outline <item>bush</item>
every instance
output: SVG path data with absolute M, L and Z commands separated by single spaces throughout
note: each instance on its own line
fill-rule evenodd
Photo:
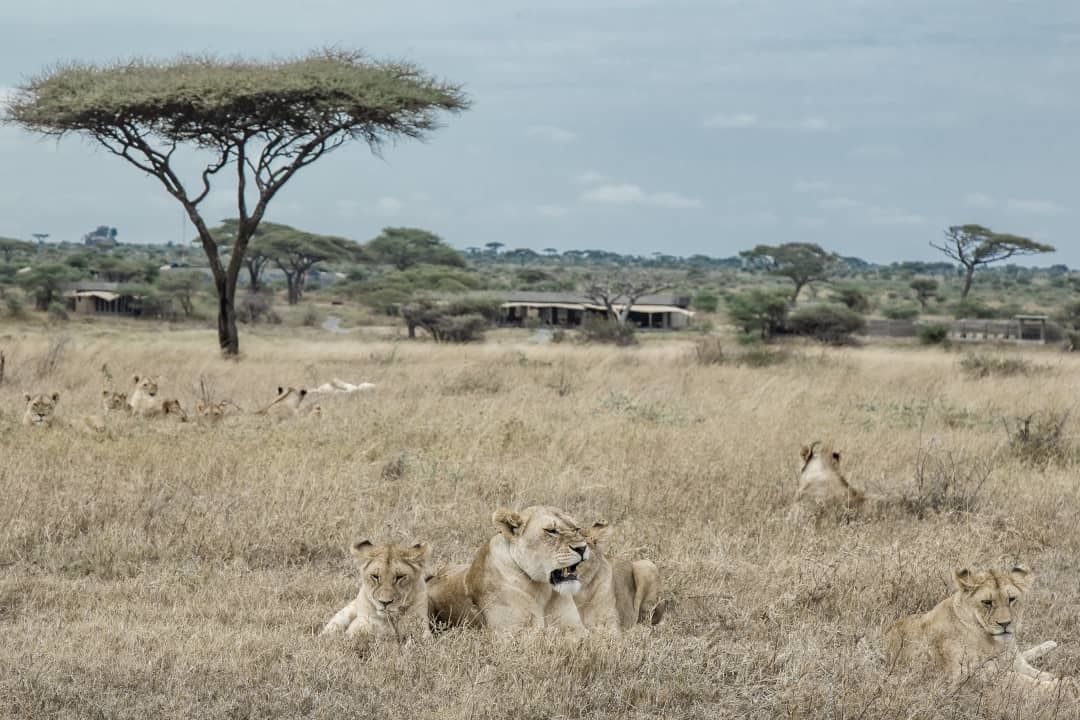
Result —
M 925 325 L 920 325 L 917 329 L 918 336 L 922 344 L 928 345 L 941 344 L 947 339 L 949 331 L 949 326 L 942 324 L 927 324 Z
M 51 320 L 58 321 L 66 321 L 69 319 L 68 314 L 64 305 L 58 301 L 54 301 L 48 305 L 48 314 Z
M 304 327 L 318 327 L 321 322 L 321 316 L 318 310 L 314 306 L 308 305 L 304 311 L 301 320 Z
M 261 320 L 273 323 L 275 314 L 271 309 L 270 295 L 261 293 L 244 293 L 237 303 L 237 317 L 240 322 L 255 324 Z
M 722 349 L 722 345 L 719 338 L 715 337 L 704 337 L 695 342 L 694 352 L 694 356 L 697 363 L 703 365 L 716 365 L 723 364 L 726 359 Z
M 853 341 L 852 334 L 865 330 L 865 321 L 863 317 L 843 305 L 829 304 L 819 304 L 799 308 L 788 317 L 788 329 L 797 334 L 812 337 L 822 342 L 833 344 L 843 344 Z
M 1066 338 L 1066 330 L 1059 324 L 1052 321 L 1048 321 L 1045 326 L 1044 338 L 1046 343 L 1058 343 L 1064 341 Z
M 790 307 L 790 295 L 786 291 L 755 289 L 731 295 L 726 298 L 729 319 L 747 334 L 758 334 L 763 339 L 783 331 Z
M 13 317 L 21 317 L 24 313 L 24 306 L 22 300 L 18 297 L 14 295 L 7 295 L 5 298 L 5 302 L 7 309 L 9 315 Z
M 465 314 L 463 315 L 450 315 L 440 318 L 435 325 L 435 339 L 439 342 L 463 343 L 483 341 L 484 337 L 484 330 L 491 324 L 486 318 L 478 314 Z
M 886 318 L 894 320 L 912 320 L 919 316 L 919 309 L 915 305 L 905 304 L 896 304 L 883 307 L 881 311 Z
M 757 345 L 749 348 L 739 355 L 737 359 L 738 364 L 754 368 L 769 367 L 784 363 L 792 359 L 792 355 L 789 351 L 781 349 L 774 349 L 761 345 Z
M 871 306 L 870 300 L 864 289 L 856 286 L 843 286 L 833 289 L 833 297 L 835 301 L 858 313 L 865 313 L 869 311 Z
M 973 512 L 979 508 L 983 489 L 992 472 L 994 465 L 992 459 L 981 456 L 969 456 L 948 452 L 933 452 L 927 449 L 920 448 L 915 467 L 915 491 L 903 498 L 903 507 L 921 519 L 932 513 L 949 512 Z
M 702 292 L 693 297 L 693 307 L 697 310 L 704 312 L 712 313 L 717 311 L 719 307 L 719 297 L 713 293 L 707 292 Z
M 960 368 L 972 378 L 983 378 L 994 376 L 1029 375 L 1046 368 L 1035 365 L 1019 356 L 1010 357 L 968 352 L 960 361 Z
M 956 302 L 951 308 L 953 315 L 958 319 L 994 319 L 999 317 L 999 310 L 987 305 L 984 301 L 977 299 L 970 298 Z
M 1044 415 L 1034 413 L 1025 417 L 1004 420 L 1010 452 L 1021 461 L 1044 469 L 1052 462 L 1062 463 L 1068 460 L 1072 452 L 1064 432 L 1065 426 L 1069 417 L 1069 412 L 1059 413 L 1049 412 Z
M 581 338 L 583 342 L 594 343 L 610 343 L 620 346 L 629 346 L 638 343 L 633 326 L 628 323 L 622 327 L 615 320 L 587 315 L 582 325 Z

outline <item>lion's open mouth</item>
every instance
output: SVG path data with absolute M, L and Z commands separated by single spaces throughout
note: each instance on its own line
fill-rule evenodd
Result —
M 576 563 L 570 566 L 552 571 L 549 575 L 549 580 L 552 586 L 556 586 L 563 583 L 577 581 L 578 577 L 576 571 L 580 563 Z

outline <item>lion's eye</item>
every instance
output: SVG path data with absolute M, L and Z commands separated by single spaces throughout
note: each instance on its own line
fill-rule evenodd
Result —
M 558 530 L 554 528 L 548 528 L 544 530 L 548 534 L 554 536 L 559 534 Z
M 375 574 L 370 574 L 369 578 L 372 582 L 377 583 L 379 582 L 379 575 Z
M 1008 599 L 1008 601 L 1010 605 L 1013 604 L 1016 599 L 1016 597 L 1014 596 L 1010 596 Z
M 402 575 L 400 574 L 395 576 L 395 583 L 400 583 L 404 580 L 406 579 L 406 575 Z
M 981 602 L 983 603 L 982 604 L 987 607 L 992 607 L 994 601 L 990 600 L 985 600 Z

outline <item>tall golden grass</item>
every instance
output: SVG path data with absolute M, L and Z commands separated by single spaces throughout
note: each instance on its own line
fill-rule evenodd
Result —
M 927 610 L 948 594 L 951 569 L 1027 563 L 1038 574 L 1019 636 L 1022 647 L 1052 638 L 1062 645 L 1040 667 L 1066 676 L 1080 672 L 1080 483 L 1072 454 L 1039 470 L 1010 452 L 1001 418 L 1068 409 L 1080 396 L 1080 361 L 1060 354 L 1028 353 L 1045 372 L 971 380 L 953 352 L 901 347 L 798 351 L 789 362 L 767 368 L 695 362 L 690 342 L 664 339 L 628 349 L 529 344 L 520 333 L 495 334 L 486 344 L 461 347 L 389 342 L 371 335 L 247 334 L 239 362 L 217 357 L 211 332 L 75 327 L 59 351 L 55 331 L 0 327 L 7 368 L 0 399 L 0 713 L 6 717 L 392 718 L 705 717 L 924 718 L 1075 717 L 1078 710 L 1064 697 L 1031 697 L 1009 687 L 962 685 L 888 671 L 881 653 L 882 630 L 899 615 Z M 322 624 L 355 593 L 356 578 L 346 547 L 354 540 L 430 542 L 436 564 L 465 561 L 492 533 L 493 508 L 559 505 L 583 523 L 603 519 L 616 525 L 616 554 L 651 558 L 660 566 L 670 606 L 664 624 L 615 637 L 594 634 L 582 641 L 549 632 L 512 638 L 452 630 L 425 644 L 402 647 L 315 636 Z M 375 393 L 322 398 L 323 418 L 282 421 L 237 415 L 216 426 L 110 420 L 112 440 L 62 427 L 37 432 L 18 425 L 24 392 L 59 390 L 61 419 L 97 411 L 102 387 L 129 388 L 131 374 L 158 373 L 162 392 L 193 406 L 200 378 L 247 411 L 269 402 L 278 385 L 313 386 L 332 377 L 377 383 Z M 799 445 L 820 438 L 838 446 L 851 484 L 898 501 L 883 517 L 800 525 L 784 521 L 794 492 Z M 972 495 L 930 504 L 927 476 Z

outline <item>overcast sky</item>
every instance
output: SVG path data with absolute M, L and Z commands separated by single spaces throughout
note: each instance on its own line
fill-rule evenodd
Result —
M 731 255 L 756 244 L 805 241 L 879 262 L 941 257 L 927 245 L 949 225 L 976 222 L 1058 246 L 1059 251 L 1034 262 L 1080 265 L 1080 245 L 1073 233 L 1080 207 L 1080 3 L 1075 0 L 521 0 L 406 0 L 359 2 L 340 0 L 186 0 L 181 3 L 144 0 L 38 0 L 0 9 L 0 93 L 64 59 L 107 61 L 136 55 L 163 58 L 187 51 L 263 57 L 293 55 L 324 46 L 364 49 L 376 57 L 407 58 L 466 88 L 475 105 L 425 142 L 398 145 L 376 159 L 362 145 L 347 146 L 297 176 L 272 204 L 268 219 L 365 241 L 389 224 L 429 228 L 460 248 L 499 241 L 510 247 L 599 248 L 620 252 Z M 176 242 L 194 235 L 179 206 L 150 178 L 82 140 L 44 141 L 5 126 L 0 129 L 0 236 L 28 237 L 34 231 L 73 241 L 97 225 L 117 226 L 122 242 Z M 213 221 L 235 215 L 223 198 L 206 211 Z

